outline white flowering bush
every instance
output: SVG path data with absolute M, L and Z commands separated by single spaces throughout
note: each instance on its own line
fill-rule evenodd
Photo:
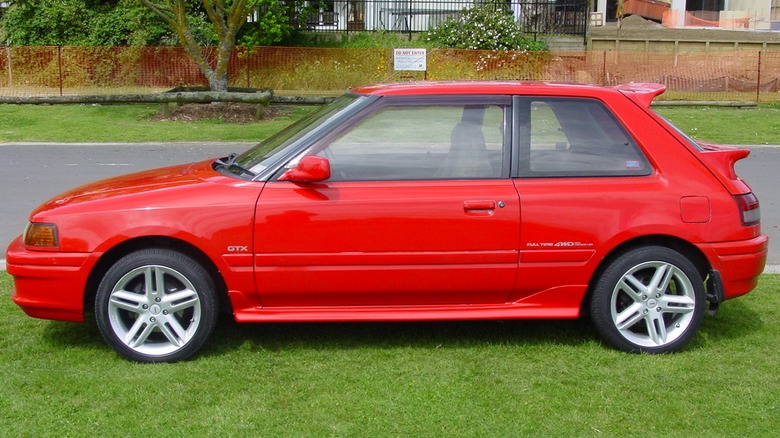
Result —
M 506 3 L 495 2 L 479 4 L 463 10 L 458 18 L 449 19 L 427 33 L 423 38 L 433 45 L 443 47 L 476 50 L 548 50 L 545 43 L 527 39 L 507 9 Z

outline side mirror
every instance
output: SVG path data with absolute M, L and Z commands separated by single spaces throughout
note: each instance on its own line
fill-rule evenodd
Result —
M 329 179 L 331 175 L 331 170 L 329 161 L 325 158 L 317 156 L 310 155 L 302 157 L 296 166 L 285 171 L 278 180 L 280 181 L 303 182 L 320 182 Z

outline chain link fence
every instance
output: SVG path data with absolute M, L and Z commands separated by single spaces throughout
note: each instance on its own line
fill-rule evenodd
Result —
M 630 82 L 658 82 L 667 85 L 668 91 L 660 99 L 673 100 L 760 102 L 780 101 L 780 51 L 685 52 L 677 53 L 598 51 L 565 52 L 475 51 L 444 49 L 428 50 L 426 72 L 393 71 L 393 49 L 345 49 L 258 47 L 251 50 L 237 49 L 230 62 L 230 87 L 251 88 L 271 88 L 276 94 L 329 95 L 338 94 L 349 88 L 368 84 L 412 80 L 541 80 L 611 85 Z M 0 96 L 32 96 L 155 93 L 178 87 L 203 86 L 208 84 L 199 70 L 179 47 L 0 47 Z

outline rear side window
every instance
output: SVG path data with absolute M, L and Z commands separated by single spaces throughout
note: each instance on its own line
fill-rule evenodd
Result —
M 601 102 L 592 99 L 520 98 L 518 112 L 514 124 L 519 150 L 519 175 L 528 177 L 549 176 L 625 176 L 648 175 L 652 171 L 646 159 L 634 141 L 618 121 Z

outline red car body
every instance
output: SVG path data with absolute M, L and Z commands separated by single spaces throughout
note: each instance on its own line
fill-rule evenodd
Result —
M 29 216 L 32 224 L 52 224 L 57 236 L 57 247 L 33 245 L 20 236 L 7 249 L 7 269 L 15 281 L 14 301 L 32 317 L 83 322 L 85 313 L 95 311 L 95 297 L 106 272 L 123 257 L 145 248 L 166 248 L 188 256 L 208 273 L 216 296 L 239 322 L 304 321 L 392 321 L 531 318 L 578 318 L 584 311 L 607 268 L 624 254 L 639 247 L 666 248 L 684 256 L 698 270 L 710 307 L 753 290 L 766 260 L 767 237 L 759 232 L 758 203 L 747 184 L 734 173 L 734 162 L 749 155 L 747 150 L 694 143 L 649 109 L 650 101 L 665 88 L 652 84 L 599 87 L 548 83 L 480 82 L 381 85 L 353 90 L 352 95 L 369 101 L 338 121 L 325 118 L 320 136 L 302 140 L 259 177 L 220 170 L 213 160 L 122 176 L 71 190 L 41 205 Z M 417 108 L 433 98 L 440 107 L 463 101 L 464 121 L 471 101 L 494 101 L 503 131 L 502 171 L 488 177 L 376 178 L 333 178 L 337 169 L 333 158 L 304 159 L 315 145 L 391 104 Z M 628 159 L 615 175 L 581 175 L 565 167 L 559 174 L 523 172 L 522 105 L 529 96 L 555 107 L 563 98 L 605 108 L 603 117 L 591 111 L 589 123 L 607 116 L 628 136 L 641 159 Z M 134 360 L 180 360 L 183 356 L 123 354 Z M 563 156 L 571 146 L 558 143 L 540 152 Z M 563 125 L 573 118 L 563 106 L 558 115 Z M 538 138 L 555 138 L 556 132 L 537 131 Z M 379 164 L 370 169 L 381 174 L 384 168 Z M 618 348 L 647 351 L 653 348 Z

